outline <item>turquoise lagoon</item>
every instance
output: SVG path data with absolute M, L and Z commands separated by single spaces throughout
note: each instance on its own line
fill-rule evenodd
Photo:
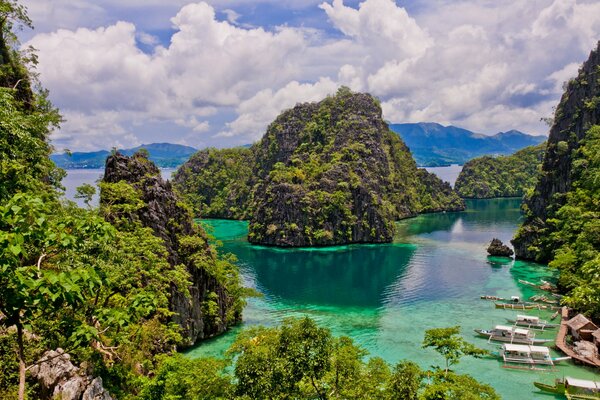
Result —
M 428 214 L 398 222 L 398 233 L 393 243 L 382 245 L 354 245 L 312 249 L 280 249 L 250 245 L 246 240 L 247 223 L 238 221 L 212 220 L 203 221 L 208 230 L 223 243 L 223 249 L 237 255 L 245 284 L 260 291 L 265 297 L 249 299 L 241 326 L 220 337 L 208 341 L 188 351 L 189 357 L 222 356 L 242 328 L 250 326 L 278 324 L 284 317 L 309 315 L 336 335 L 347 335 L 375 356 L 380 356 L 390 363 L 405 359 L 413 360 L 425 368 L 443 363 L 442 358 L 432 350 L 421 348 L 424 331 L 430 328 L 460 325 L 465 339 L 483 348 L 494 350 L 499 346 L 476 336 L 473 330 L 506 323 L 506 317 L 514 317 L 518 312 L 495 309 L 493 302 L 479 299 L 485 294 L 507 297 L 517 295 L 527 298 L 537 293 L 536 289 L 519 283 L 519 278 L 538 283 L 542 279 L 554 279 L 553 272 L 543 265 L 486 256 L 486 246 L 493 237 L 509 242 L 518 224 L 520 199 L 469 200 L 466 212 Z M 571 364 L 559 365 L 554 373 L 505 369 L 499 360 L 465 358 L 453 368 L 460 373 L 467 373 L 491 385 L 506 399 L 549 399 L 554 397 L 539 392 L 533 385 L 534 381 L 552 382 L 554 378 L 566 375 L 599 380 L 594 371 Z M 549 318 L 551 311 L 535 311 L 531 313 Z M 538 333 L 538 337 L 552 337 L 554 332 Z

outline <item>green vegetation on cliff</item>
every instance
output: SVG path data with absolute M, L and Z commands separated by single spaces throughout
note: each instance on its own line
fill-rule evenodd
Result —
M 202 150 L 196 153 L 183 165 L 178 170 L 174 179 L 174 184 L 192 206 L 195 215 L 207 218 L 248 219 L 250 215 L 250 196 L 251 189 L 249 182 L 253 173 L 253 154 L 250 148 L 239 147 L 219 150 L 213 148 Z
M 546 262 L 560 270 L 559 286 L 567 293 L 566 302 L 579 310 L 600 319 L 600 296 L 598 276 L 600 272 L 600 191 L 600 165 L 598 156 L 600 152 L 600 43 L 580 69 L 577 77 L 569 82 L 556 110 L 541 171 L 534 189 L 529 192 L 523 204 L 525 220 L 512 241 L 517 257 Z
M 397 135 L 390 131 L 383 119 L 378 101 L 368 94 L 352 93 L 348 88 L 341 88 L 335 96 L 330 96 L 318 103 L 301 104 L 282 113 L 268 128 L 262 140 L 250 149 L 208 150 L 198 153 L 178 171 L 175 181 L 178 188 L 194 206 L 198 216 L 211 217 L 250 219 L 248 239 L 254 243 L 282 246 L 317 246 L 350 243 L 374 243 L 391 241 L 395 231 L 394 221 L 421 213 L 464 209 L 464 203 L 448 184 L 426 171 L 418 169 L 408 149 Z
M 527 191 L 535 186 L 542 162 L 546 144 L 542 143 L 541 145 L 526 147 L 512 155 L 495 157 L 485 156 L 470 160 L 464 165 L 455 183 L 455 191 L 464 198 L 522 197 Z
M 188 399 L 361 399 L 387 400 L 482 399 L 495 400 L 500 398 L 490 386 L 476 381 L 471 376 L 436 368 L 432 371 L 423 371 L 415 362 L 401 361 L 392 367 L 379 357 L 368 357 L 368 353 L 347 337 L 334 337 L 328 329 L 320 327 L 308 317 L 300 319 L 286 319 L 280 327 L 268 328 L 260 327 L 247 330 L 241 333 L 228 352 L 235 362 L 210 359 L 187 360 L 182 357 L 168 359 L 157 369 L 156 376 L 148 385 L 140 397 L 145 400 L 153 400 L 177 398 Z M 434 329 L 426 333 L 424 346 L 433 347 L 455 365 L 462 355 L 480 356 L 484 352 L 467 343 L 457 335 L 457 327 Z M 224 372 L 228 368 L 232 373 Z
M 565 302 L 576 309 L 585 311 L 596 319 L 600 319 L 600 126 L 596 125 L 587 132 L 586 137 L 581 143 L 573 158 L 571 174 L 573 179 L 571 190 L 567 193 L 565 204 L 547 221 L 553 232 L 547 240 L 552 243 L 555 248 L 550 266 L 560 269 L 559 285 L 569 292 Z

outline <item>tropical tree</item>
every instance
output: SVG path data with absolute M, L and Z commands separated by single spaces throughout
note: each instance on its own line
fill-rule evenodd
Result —
M 481 349 L 465 341 L 460 335 L 460 326 L 430 329 L 425 332 L 423 343 L 423 348 L 432 347 L 445 358 L 445 372 L 446 374 L 451 366 L 457 364 L 464 355 L 471 356 L 478 358 L 489 353 L 485 350 Z

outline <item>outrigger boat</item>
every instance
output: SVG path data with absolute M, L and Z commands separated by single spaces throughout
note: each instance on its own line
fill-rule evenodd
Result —
M 531 297 L 530 296 L 530 300 L 534 302 L 540 302 L 549 304 L 553 304 L 555 305 L 559 303 L 559 301 L 555 299 L 550 299 L 544 295 L 535 295 Z
M 543 367 L 549 367 L 550 369 L 554 369 L 554 363 L 571 359 L 571 357 L 556 357 L 554 358 L 550 356 L 550 351 L 548 347 L 517 344 L 503 344 L 499 353 L 504 362 L 504 368 L 529 369 L 545 370 L 549 369 Z M 515 364 L 522 364 L 520 365 L 513 365 Z
M 495 307 L 497 308 L 508 309 L 523 310 L 530 309 L 543 309 L 547 307 L 547 306 L 536 304 L 517 302 L 513 302 L 509 303 L 495 303 Z
M 511 296 L 510 302 L 506 303 L 495 303 L 495 308 L 512 309 L 532 309 L 544 307 L 538 304 L 522 302 L 519 296 Z
M 500 301 L 506 300 L 506 298 L 496 296 L 492 295 L 481 295 L 480 298 L 485 300 L 489 300 Z
M 499 341 L 512 343 L 533 344 L 540 344 L 549 342 L 553 339 L 536 339 L 534 333 L 527 329 L 520 328 L 500 325 L 496 325 L 494 329 L 486 330 L 476 329 L 475 331 L 480 336 L 487 337 L 491 341 Z
M 600 399 L 600 382 L 572 378 L 570 377 L 565 377 L 565 379 L 555 379 L 555 385 L 550 385 L 538 382 L 534 382 L 534 385 L 539 389 L 545 392 L 561 395 L 563 395 L 568 399 Z
M 514 325 L 527 327 L 529 329 L 536 329 L 543 330 L 547 329 L 556 328 L 560 326 L 559 324 L 550 323 L 544 320 L 540 320 L 540 318 L 535 316 L 521 315 L 517 315 L 516 319 L 507 318 L 507 321 L 514 324 Z

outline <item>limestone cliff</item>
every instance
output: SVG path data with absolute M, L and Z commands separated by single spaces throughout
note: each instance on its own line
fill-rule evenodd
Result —
M 555 113 L 542 166 L 542 170 L 532 195 L 524 201 L 525 220 L 512 242 L 517 257 L 545 262 L 552 258 L 552 244 L 548 242 L 544 243 L 554 229 L 548 223 L 548 218 L 564 204 L 566 196 L 572 186 L 572 166 L 573 156 L 591 126 L 600 124 L 600 41 L 597 48 L 592 51 L 588 59 L 581 67 L 577 77 L 569 82 Z
M 464 210 L 464 203 L 448 184 L 424 170 L 419 170 L 409 150 L 398 136 L 390 131 L 383 119 L 379 102 L 369 94 L 354 93 L 343 87 L 335 96 L 330 96 L 320 102 L 300 104 L 282 113 L 271 123 L 262 139 L 250 149 L 205 150 L 198 153 L 179 169 L 175 180 L 177 188 L 195 208 L 196 215 L 206 217 L 250 219 L 248 240 L 253 243 L 280 246 L 319 246 L 352 243 L 378 243 L 391 241 L 395 232 L 395 220 L 426 212 Z
M 390 131 L 383 119 L 379 102 L 368 94 L 354 93 L 342 87 L 337 94 L 317 103 L 300 104 L 284 112 L 269 126 L 265 135 L 256 146 L 256 177 L 248 239 L 253 243 L 282 246 L 315 246 L 351 243 L 378 243 L 391 241 L 395 232 L 395 221 L 422 212 L 464 209 L 464 204 L 453 191 L 433 175 L 418 170 L 409 150 L 397 135 Z
M 118 153 L 108 156 L 103 181 L 110 183 L 125 182 L 137 190 L 142 202 L 142 207 L 132 212 L 128 218 L 152 229 L 157 237 L 163 239 L 171 265 L 184 264 L 190 276 L 189 297 L 177 291 L 171 293 L 171 311 L 175 312 L 174 321 L 181 326 L 188 344 L 192 344 L 199 340 L 222 332 L 231 324 L 238 322 L 241 317 L 241 308 L 235 295 L 226 287 L 226 283 L 217 275 L 219 259 L 215 249 L 209 244 L 205 232 L 193 222 L 190 211 L 182 204 L 178 195 L 172 190 L 171 183 L 162 179 L 159 169 L 142 154 L 127 157 Z M 101 205 L 108 201 L 101 192 Z M 207 310 L 212 310 L 209 316 Z

